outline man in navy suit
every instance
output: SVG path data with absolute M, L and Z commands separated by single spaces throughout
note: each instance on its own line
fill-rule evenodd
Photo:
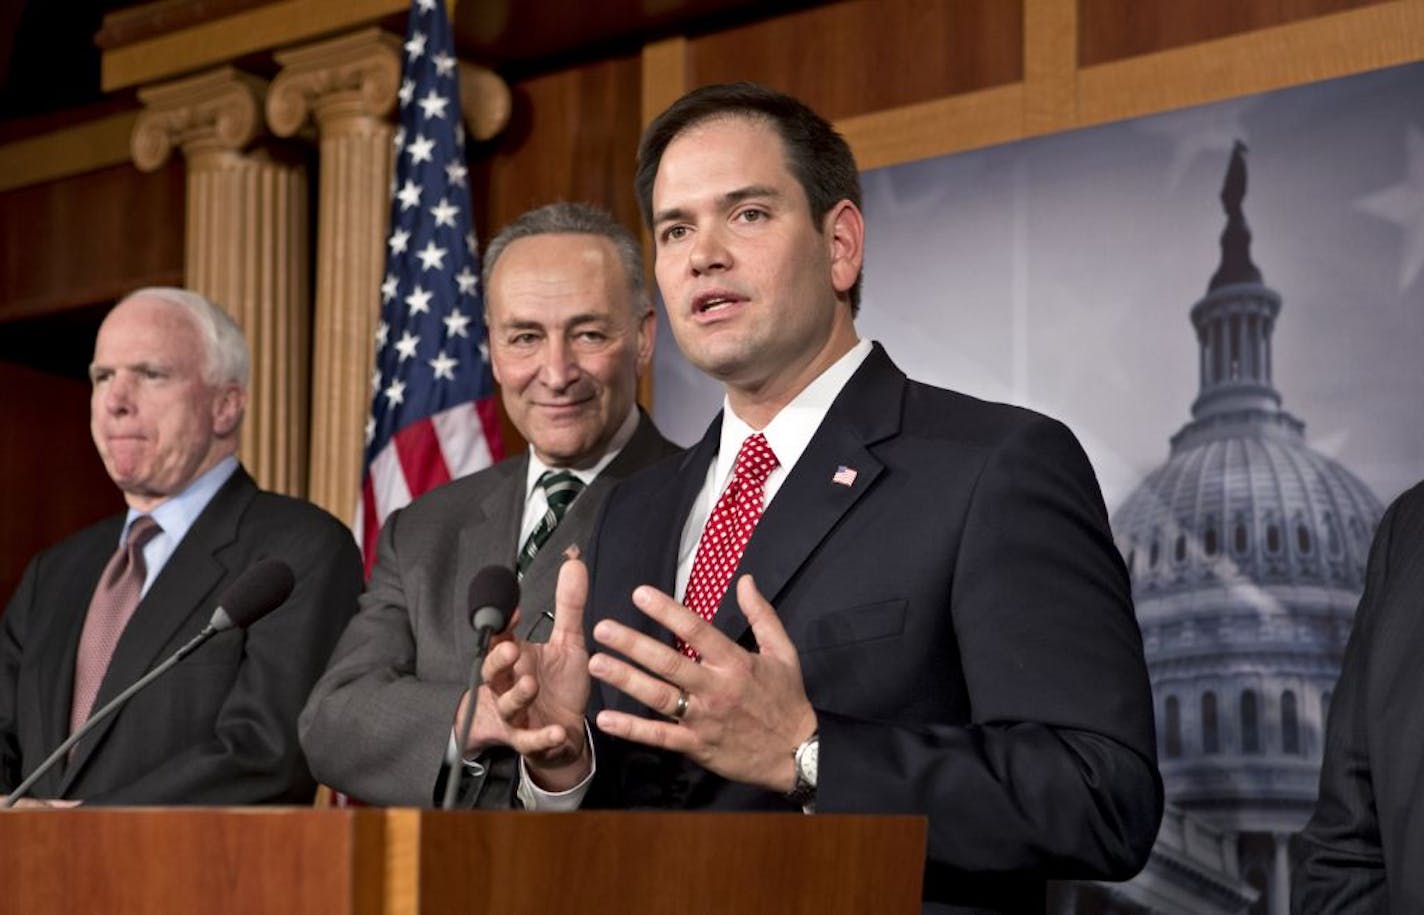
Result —
M 486 665 L 509 741 L 525 756 L 525 804 L 864 813 L 919 813 L 929 817 L 925 910 L 1042 908 L 1047 878 L 1125 879 L 1145 864 L 1163 810 L 1149 686 L 1125 568 L 1113 544 L 1095 475 L 1075 438 L 1062 424 L 1025 410 L 981 401 L 907 380 L 883 350 L 856 333 L 864 230 L 856 165 L 844 140 L 805 104 L 755 85 L 699 88 L 652 122 L 640 146 L 636 187 L 655 243 L 657 278 L 680 349 L 695 366 L 724 384 L 724 409 L 694 448 L 621 483 L 609 496 L 586 561 L 562 569 L 553 634 L 547 646 L 499 645 Z M 586 661 L 586 635 L 604 648 Z
M 332 516 L 308 503 L 260 490 L 235 458 L 247 394 L 249 353 L 240 329 L 223 310 L 190 290 L 159 288 L 136 291 L 109 312 L 99 330 L 92 365 L 91 429 L 99 455 L 128 508 L 34 557 L 0 621 L 0 795 L 11 791 L 85 719 L 204 628 L 227 587 L 247 568 L 264 557 L 282 558 L 295 572 L 296 587 L 285 603 L 245 630 L 230 630 L 212 638 L 79 742 L 65 762 L 35 784 L 36 803 L 139 804 L 310 803 L 316 787 L 297 740 L 297 714 L 355 606 L 361 586 L 361 561 L 350 532 Z M 116 552 L 132 559 L 133 593 L 110 656 L 95 655 L 83 647 L 112 607 L 102 598 Z M 147 528 L 142 544 L 129 545 L 131 532 Z

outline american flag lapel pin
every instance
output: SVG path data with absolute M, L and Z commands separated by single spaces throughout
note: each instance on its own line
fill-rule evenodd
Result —
M 854 468 L 844 465 L 838 465 L 837 469 L 831 478 L 832 482 L 847 487 L 853 486 L 857 476 L 857 472 Z

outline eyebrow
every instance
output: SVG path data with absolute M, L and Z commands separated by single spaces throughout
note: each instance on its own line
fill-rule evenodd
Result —
M 749 199 L 779 199 L 783 196 L 782 192 L 773 187 L 765 185 L 752 185 L 721 194 L 714 200 L 718 209 L 725 209 Z M 655 212 L 654 225 L 659 225 L 665 222 L 687 219 L 690 214 L 689 210 L 679 207 L 674 207 Z
M 542 330 L 547 326 L 546 322 L 533 319 L 522 319 L 516 318 L 500 324 L 496 330 Z M 575 326 L 588 323 L 605 322 L 609 320 L 609 316 L 592 313 L 580 313 L 570 317 L 560 326 Z

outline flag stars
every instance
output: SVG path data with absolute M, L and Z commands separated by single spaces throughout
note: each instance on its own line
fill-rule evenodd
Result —
M 420 185 L 416 185 L 412 180 L 407 179 L 405 183 L 396 195 L 400 201 L 401 205 L 401 211 L 403 212 L 419 205 L 421 194 L 423 189 Z
M 467 249 L 471 255 L 477 255 L 477 242 L 474 231 L 472 230 L 467 232 L 465 238 Z
M 375 335 L 375 340 L 377 348 L 382 348 L 387 345 L 390 328 L 386 321 L 381 321 L 378 325 Z M 392 290 L 392 296 L 394 296 L 394 290 Z
M 365 442 L 368 446 L 374 438 L 376 422 L 373 416 L 367 420 L 365 427 Z
M 382 299 L 383 303 L 388 303 L 394 299 L 398 292 L 398 279 L 395 274 L 391 273 L 386 275 L 381 286 Z M 378 339 L 383 346 L 384 340 L 380 338 L 378 330 Z M 383 323 L 382 328 L 386 327 Z
M 417 5 L 420 11 L 424 13 L 434 12 L 436 0 L 417 0 Z
M 442 320 L 447 330 L 447 337 L 459 336 L 468 338 L 467 327 L 472 317 L 463 314 L 456 306 Z
M 386 387 L 383 393 L 387 400 L 389 406 L 394 406 L 403 403 L 404 397 L 405 383 L 397 379 L 393 379 L 388 387 Z
M 412 334 L 407 330 L 403 332 L 401 339 L 394 344 L 395 348 L 399 355 L 399 362 L 403 362 L 407 359 L 415 356 L 420 337 Z
M 443 260 L 449 249 L 437 247 L 432 239 L 426 243 L 425 248 L 415 253 L 421 262 L 423 270 L 428 271 L 432 269 L 444 269 Z
M 460 213 L 459 208 L 450 204 L 447 198 L 442 197 L 438 204 L 430 209 L 430 213 L 434 217 L 436 226 L 447 225 L 453 228 L 455 224 L 454 217 Z
M 393 148 L 395 156 L 399 156 L 403 150 L 406 136 L 405 127 L 401 126 L 395 130 L 393 137 Z
M 464 186 L 468 170 L 462 162 L 458 161 L 451 161 L 445 165 L 445 169 L 448 183 L 453 186 Z
M 424 312 L 429 314 L 430 310 L 429 304 L 432 297 L 432 292 L 427 291 L 417 284 L 411 294 L 405 298 L 405 302 L 410 308 L 411 316 Z
M 372 380 L 372 388 L 373 392 L 381 390 L 383 377 L 379 367 L 374 370 Z
M 418 103 L 422 110 L 423 116 L 427 119 L 443 119 L 446 114 L 446 107 L 450 101 L 448 97 L 438 95 L 432 88 L 424 98 L 420 99 Z
M 415 83 L 411 78 L 404 79 L 398 92 L 399 103 L 402 108 L 408 105 L 414 97 Z
M 479 280 L 478 276 L 473 273 L 468 265 L 462 267 L 461 272 L 454 277 L 458 285 L 460 294 L 469 295 L 475 295 Z
M 411 60 L 419 59 L 425 52 L 426 48 L 427 36 L 423 33 L 419 31 L 415 31 L 410 39 L 404 43 L 404 47 Z
M 388 243 L 392 255 L 404 253 L 407 250 L 411 232 L 401 229 L 397 229 L 392 233 Z
M 433 161 L 434 140 L 427 138 L 422 134 L 418 134 L 414 140 L 410 143 L 406 151 L 409 155 L 412 164 Z
M 438 380 L 442 378 L 453 381 L 455 380 L 453 370 L 458 364 L 458 360 L 448 356 L 442 349 L 437 354 L 437 358 L 427 361 L 434 371 L 434 378 Z
M 436 66 L 438 75 L 443 77 L 447 77 L 452 75 L 457 62 L 455 57 L 442 52 L 433 56 L 432 59 Z

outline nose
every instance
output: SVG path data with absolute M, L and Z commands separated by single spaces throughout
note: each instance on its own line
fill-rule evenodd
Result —
M 562 391 L 577 381 L 581 373 L 577 360 L 569 341 L 561 335 L 550 335 L 542 351 L 539 369 L 539 380 L 548 388 L 554 391 Z
M 117 416 L 128 415 L 133 409 L 133 383 L 125 372 L 115 372 L 105 381 L 101 396 L 101 402 L 103 407 L 109 414 Z
M 729 250 L 725 244 L 719 229 L 715 227 L 707 227 L 696 233 L 690 251 L 690 266 L 695 276 L 726 269 L 731 266 L 731 258 Z

